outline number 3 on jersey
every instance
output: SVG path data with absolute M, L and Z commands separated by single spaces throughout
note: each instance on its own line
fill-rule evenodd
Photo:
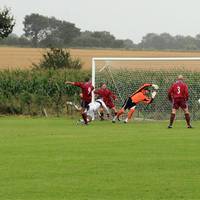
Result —
M 181 91 L 179 90 L 181 89 L 179 85 L 177 88 L 177 94 L 180 94 Z

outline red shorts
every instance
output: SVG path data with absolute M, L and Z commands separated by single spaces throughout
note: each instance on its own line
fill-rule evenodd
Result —
M 115 108 L 115 106 L 113 102 L 109 101 L 110 102 L 105 102 L 106 106 L 110 109 L 112 109 L 114 106 Z
M 173 99 L 173 108 L 175 109 L 179 109 L 179 107 L 182 109 L 186 109 L 187 107 L 187 101 L 186 100 L 181 98 L 176 98 L 178 99 Z

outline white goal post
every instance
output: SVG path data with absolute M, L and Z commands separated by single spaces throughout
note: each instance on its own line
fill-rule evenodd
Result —
M 153 104 L 157 103 L 154 109 L 157 109 L 157 113 L 152 114 L 152 118 L 149 114 L 148 118 L 166 119 L 169 118 L 163 115 L 158 117 L 154 115 L 159 115 L 162 111 L 161 104 L 166 104 L 169 108 L 169 104 L 166 99 L 166 89 L 170 83 L 171 85 L 179 73 L 184 75 L 187 79 L 192 81 L 189 83 L 189 88 L 194 97 L 191 101 L 192 109 L 194 109 L 194 118 L 200 119 L 200 113 L 195 113 L 195 109 L 200 108 L 200 105 L 196 103 L 196 99 L 200 92 L 200 75 L 200 57 L 92 57 L 92 83 L 95 88 L 100 86 L 100 82 L 103 82 L 107 80 L 109 87 L 115 91 L 120 98 L 120 102 L 118 106 L 122 103 L 126 95 L 132 90 L 133 93 L 136 88 L 136 84 L 138 88 L 142 83 L 147 82 L 157 84 L 160 86 L 160 98 Z M 125 63 L 131 63 L 131 62 L 139 64 L 143 62 L 145 66 L 148 66 L 149 68 L 142 68 L 141 73 L 139 72 L 140 68 L 135 69 L 134 66 L 132 69 L 131 67 L 127 68 Z M 173 67 L 169 69 L 166 66 L 165 70 L 157 68 L 155 71 L 151 68 L 154 64 L 159 63 L 165 63 L 169 63 Z M 188 66 L 187 70 L 183 67 L 178 70 L 176 67 L 178 62 Z M 191 63 L 195 63 L 197 71 L 190 69 L 190 68 Z M 120 63 L 120 69 L 116 70 L 113 63 Z M 198 84 L 199 86 L 195 85 L 195 81 L 199 80 Z M 128 80 L 128 84 L 124 81 Z M 162 102 L 164 98 L 166 102 Z M 141 112 L 144 118 L 144 113 Z M 127 87 L 126 91 L 123 90 Z M 153 78 L 155 74 L 156 78 Z M 118 94 L 122 92 L 124 94 Z M 159 108 L 157 104 L 161 106 Z M 98 77 L 98 82 L 96 81 Z M 167 107 L 164 109 L 167 110 Z M 94 94 L 93 99 L 94 101 Z M 151 63 L 151 65 L 148 64 Z

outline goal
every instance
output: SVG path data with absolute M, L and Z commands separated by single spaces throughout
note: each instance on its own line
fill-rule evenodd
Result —
M 169 118 L 170 113 L 171 109 L 171 105 L 167 98 L 167 93 L 168 89 L 171 85 L 176 79 L 178 75 L 182 74 L 184 77 L 186 83 L 188 84 L 190 96 L 189 102 L 189 107 L 191 114 L 192 119 L 196 120 L 200 119 L 200 104 L 197 102 L 200 97 L 200 57 L 177 57 L 153 58 L 139 57 L 125 58 L 127 57 L 120 58 L 116 57 L 112 58 L 100 57 L 92 58 L 92 82 L 95 88 L 99 88 L 102 83 L 106 83 L 109 89 L 110 89 L 117 95 L 118 99 L 115 103 L 116 107 L 120 108 L 127 97 L 145 83 L 151 83 L 159 85 L 159 90 L 157 95 L 153 103 L 149 105 L 145 105 L 141 104 L 137 107 L 136 113 L 134 114 L 135 118 L 143 119 L 158 120 L 164 120 Z M 179 111 L 177 118 L 183 117 Z

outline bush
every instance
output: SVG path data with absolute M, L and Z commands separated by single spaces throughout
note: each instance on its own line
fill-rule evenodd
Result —
M 35 67 L 45 69 L 80 69 L 82 68 L 82 64 L 80 60 L 81 59 L 76 58 L 72 58 L 69 51 L 65 50 L 61 48 L 52 48 L 49 50 L 44 54 L 43 53 L 43 58 L 40 62 L 39 64 L 34 64 Z

